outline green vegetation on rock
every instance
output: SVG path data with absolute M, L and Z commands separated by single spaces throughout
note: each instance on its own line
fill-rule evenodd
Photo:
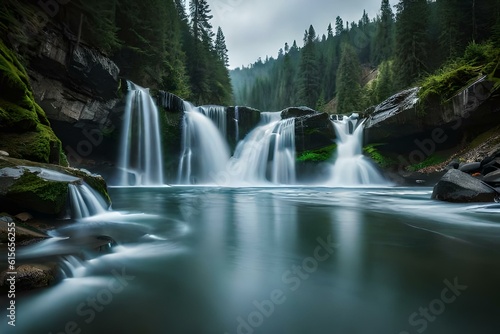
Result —
M 381 167 L 388 167 L 394 164 L 395 162 L 394 160 L 383 155 L 376 147 L 380 145 L 381 144 L 372 144 L 365 146 L 363 149 L 364 153 L 366 154 Z
M 435 73 L 424 78 L 420 84 L 421 88 L 419 92 L 419 97 L 422 105 L 431 99 L 436 99 L 442 103 L 444 103 L 455 95 L 462 89 L 483 75 L 487 75 L 493 81 L 496 77 L 495 72 L 498 66 L 500 59 L 500 49 L 495 47 L 492 43 L 485 43 L 481 44 L 471 43 L 467 48 L 463 57 L 455 59 L 449 62 Z
M 0 98 L 0 149 L 8 152 L 12 157 L 47 163 L 67 165 L 67 161 L 62 149 L 61 143 L 50 127 L 50 124 L 42 108 L 35 102 L 26 70 L 13 53 L 0 40 L 0 84 L 2 88 L 2 94 Z
M 336 144 L 332 144 L 332 145 L 316 150 L 311 150 L 302 152 L 297 158 L 297 161 L 302 162 L 323 162 L 328 160 L 332 157 L 334 152 L 335 152 L 337 146 Z
M 26 171 L 8 190 L 8 197 L 19 202 L 30 202 L 30 207 L 31 207 L 42 213 L 55 214 L 62 212 L 66 203 L 68 192 L 68 188 L 67 183 L 63 182 L 47 181 L 42 179 L 34 173 Z
M 436 154 L 430 156 L 426 159 L 420 163 L 412 165 L 406 167 L 407 170 L 413 172 L 418 171 L 427 167 L 437 165 L 447 160 L 442 156 Z

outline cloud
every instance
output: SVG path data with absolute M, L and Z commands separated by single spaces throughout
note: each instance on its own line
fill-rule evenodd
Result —
M 334 26 L 336 16 L 341 16 L 344 22 L 359 21 L 365 8 L 371 20 L 377 15 L 382 0 L 276 0 L 272 1 L 266 0 L 207 0 L 214 16 L 211 22 L 214 27 L 214 32 L 220 25 L 225 35 L 229 54 L 231 68 L 249 64 L 255 62 L 260 56 L 265 59 L 266 55 L 276 57 L 279 49 L 287 42 L 291 45 L 294 39 L 301 47 L 305 29 L 306 31 L 312 23 L 318 36 L 325 34 L 329 23 Z M 395 0 L 391 0 L 391 4 L 395 4 Z

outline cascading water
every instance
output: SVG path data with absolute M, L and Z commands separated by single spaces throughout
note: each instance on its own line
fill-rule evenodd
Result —
M 235 124 L 235 142 L 237 143 L 239 140 L 239 110 L 238 106 L 235 106 L 235 116 L 234 120 Z
M 257 183 L 270 182 L 276 184 L 295 184 L 295 119 L 293 118 L 282 120 L 279 112 L 277 113 L 261 113 L 261 126 L 253 130 L 244 141 L 240 142 L 231 163 L 232 174 L 237 176 L 236 182 L 242 181 L 246 183 Z
M 336 186 L 350 186 L 387 185 L 387 181 L 383 177 L 369 159 L 362 154 L 363 132 L 363 121 L 359 122 L 356 113 L 350 117 L 345 117 L 341 120 L 333 121 L 333 123 L 337 137 L 337 154 L 335 162 L 330 171 L 330 178 L 327 185 Z
M 163 185 L 163 174 L 161 142 L 158 110 L 154 102 L 149 93 L 149 89 L 143 88 L 131 82 L 128 82 L 128 92 L 124 117 L 123 130 L 121 140 L 121 148 L 119 165 L 120 171 L 120 186 L 148 186 Z
M 69 184 L 70 204 L 71 213 L 71 217 L 76 219 L 88 217 L 107 212 L 107 204 L 100 194 L 96 193 L 93 189 L 83 182 L 82 184 Z
M 216 173 L 225 169 L 230 156 L 229 148 L 221 133 L 211 120 L 198 108 L 196 108 L 189 103 L 185 101 L 184 106 L 185 111 L 184 116 L 182 134 L 182 154 L 180 160 L 178 171 L 178 184 L 209 184 L 215 182 Z
M 225 139 L 227 135 L 227 112 L 226 107 L 211 105 L 206 106 L 202 106 L 198 107 L 199 111 L 212 120 L 219 130 Z

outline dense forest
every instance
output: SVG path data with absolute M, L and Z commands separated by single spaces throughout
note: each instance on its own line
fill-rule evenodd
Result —
M 87 43 L 115 61 L 121 70 L 121 76 L 144 86 L 166 90 L 199 104 L 209 103 L 228 104 L 232 101 L 232 93 L 228 69 L 228 58 L 224 35 L 220 27 L 215 35 L 211 22 L 212 14 L 206 0 L 190 0 L 188 5 L 184 0 L 167 1 L 161 0 L 89 0 L 57 1 L 29 1 L 3 0 L 1 5 L 0 20 L 0 31 L 9 46 L 14 49 L 28 62 L 36 49 L 37 39 L 32 37 L 51 25 L 64 30 L 64 34 L 78 43 Z
M 379 14 L 371 20 L 365 11 L 358 22 L 346 22 L 339 16 L 327 27 L 326 34 L 318 34 L 312 25 L 305 31 L 302 48 L 294 40 L 291 46 L 287 43 L 278 52 L 277 58 L 258 59 L 254 64 L 230 71 L 236 103 L 242 105 L 248 105 L 264 110 L 279 110 L 292 105 L 304 105 L 322 111 L 344 113 L 360 110 L 380 102 L 399 90 L 415 85 L 422 85 L 432 82 L 432 87 L 439 86 L 440 75 L 453 75 L 457 77 L 446 80 L 447 84 L 455 80 L 459 88 L 482 73 L 489 74 L 498 62 L 500 35 L 500 0 L 401 0 L 392 8 L 388 0 L 382 0 Z M 446 90 L 454 87 L 442 87 L 445 91 L 437 93 L 446 95 Z

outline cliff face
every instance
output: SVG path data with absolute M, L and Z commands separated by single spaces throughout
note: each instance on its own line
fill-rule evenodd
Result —
M 61 148 L 61 143 L 52 130 L 49 122 L 43 110 L 35 101 L 29 79 L 25 69 L 13 53 L 0 40 L 0 82 L 2 89 L 2 93 L 0 97 L 0 150 L 5 151 L 13 157 L 46 163 L 61 164 L 68 164 Z
M 425 101 L 419 101 L 417 88 L 412 89 L 398 93 L 374 108 L 367 121 L 365 131 L 365 143 L 380 144 L 379 149 L 385 153 L 391 155 L 398 160 L 399 167 L 403 169 L 411 165 L 418 165 L 438 155 L 445 159 L 455 152 L 465 147 L 478 136 L 489 131 L 500 124 L 500 93 L 495 90 L 494 83 L 484 76 L 467 86 L 449 100 L 444 103 L 436 99 L 429 99 Z
M 116 159 L 115 154 L 119 136 L 120 126 L 120 118 L 123 111 L 121 85 L 118 66 L 108 58 L 88 46 L 74 40 L 72 36 L 65 35 L 63 31 L 52 28 L 43 32 L 40 36 L 40 41 L 36 56 L 31 58 L 29 73 L 31 80 L 35 99 L 45 111 L 67 154 L 71 165 L 76 166 L 87 166 L 104 161 L 112 165 Z

